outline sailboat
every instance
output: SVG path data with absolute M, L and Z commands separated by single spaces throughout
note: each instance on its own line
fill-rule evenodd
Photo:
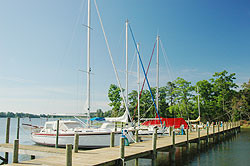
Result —
M 90 76 L 91 72 L 90 65 L 90 11 L 90 0 L 88 0 L 88 22 L 87 29 L 88 27 L 87 34 L 87 112 L 88 110 L 87 119 L 87 123 L 85 126 L 82 121 L 62 120 L 59 121 L 59 135 L 58 146 L 64 146 L 67 144 L 74 144 L 74 136 L 77 132 L 79 135 L 79 147 L 84 148 L 92 148 L 105 147 L 110 145 L 110 132 L 114 132 L 115 136 L 115 146 L 119 145 L 120 137 L 123 136 L 127 136 L 129 142 L 132 142 L 132 137 L 130 132 L 122 130 L 114 131 L 113 128 L 108 128 L 106 124 L 100 127 L 91 127 L 90 122 Z M 31 139 L 36 143 L 42 145 L 51 146 L 55 146 L 56 140 L 57 125 L 57 121 L 48 121 L 40 130 L 31 133 Z M 113 121 L 128 122 L 128 111 L 126 111 L 122 117 L 114 118 L 107 118 L 106 121 Z
M 155 118 L 142 118 L 141 120 L 146 120 L 146 121 L 142 123 L 138 123 L 139 134 L 141 135 L 145 135 L 154 133 L 154 129 L 156 128 L 158 129 L 157 133 L 160 134 L 169 134 L 170 132 L 170 126 L 174 126 L 176 128 L 180 128 L 181 125 L 184 125 L 184 129 L 185 128 L 189 127 L 183 118 L 164 118 L 159 116 L 158 112 Z M 156 106 L 156 110 L 159 110 L 159 38 L 158 34 L 156 38 L 157 48 L 156 67 Z M 140 122 L 140 117 L 138 116 L 138 122 Z M 138 108 L 138 114 L 139 116 L 139 106 Z M 138 103 L 139 105 L 139 101 L 138 99 Z
M 164 126 L 156 125 L 145 125 L 142 123 L 141 125 L 141 120 L 146 120 L 150 120 L 147 118 L 143 118 L 141 119 L 140 114 L 140 77 L 140 68 L 139 51 L 139 45 L 137 44 L 137 80 L 138 88 L 137 86 L 138 95 L 137 100 L 138 98 L 136 109 L 137 107 L 138 117 L 138 123 L 136 128 L 139 130 L 138 133 L 140 135 L 145 135 L 152 134 L 154 133 L 154 129 L 157 128 L 158 130 L 158 134 L 162 134 L 167 131 L 162 127 Z M 156 86 L 157 84 L 156 93 L 156 107 L 157 111 L 159 109 L 158 100 L 159 95 L 158 95 L 159 90 L 158 86 L 159 88 L 159 38 L 158 34 L 156 39 L 157 45 L 157 61 L 156 66 L 157 64 L 156 79 Z M 153 50 L 151 57 L 152 59 L 153 51 L 154 53 L 155 44 Z M 147 70 L 146 74 L 147 76 L 148 68 Z M 158 118 L 154 119 L 157 120 Z M 146 77 L 144 80 L 145 81 Z M 150 60 L 151 63 L 151 59 Z M 144 83 L 143 84 L 144 86 Z

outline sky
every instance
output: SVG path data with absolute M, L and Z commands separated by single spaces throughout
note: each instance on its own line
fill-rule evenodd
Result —
M 168 82 L 180 77 L 192 82 L 193 86 L 197 81 L 211 78 L 214 73 L 226 70 L 230 73 L 237 73 L 235 82 L 239 85 L 250 80 L 250 0 L 156 0 L 96 0 L 114 60 L 123 88 L 125 88 L 125 21 L 128 20 L 138 43 L 144 66 L 147 67 L 157 34 L 160 36 L 159 60 L 160 70 L 160 86 L 164 86 Z M 86 71 L 87 47 L 87 0 L 0 0 L 0 112 L 22 112 L 39 114 L 66 113 L 79 113 L 86 112 L 86 73 L 81 71 Z M 104 111 L 109 110 L 108 91 L 110 84 L 117 84 L 115 76 L 93 0 L 91 0 L 91 109 L 92 113 L 100 108 Z M 134 44 L 130 32 L 128 35 L 129 92 L 137 89 L 136 67 L 137 63 Z M 152 87 L 156 86 L 156 54 L 154 54 L 148 78 Z M 140 81 L 143 80 L 142 70 Z

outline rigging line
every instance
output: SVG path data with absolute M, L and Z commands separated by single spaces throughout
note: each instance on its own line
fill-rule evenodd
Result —
M 131 121 L 132 123 L 132 120 L 128 110 L 129 110 L 128 107 L 127 103 L 125 102 L 125 98 L 122 88 L 119 77 L 118 76 L 118 75 L 115 64 L 114 63 L 112 55 L 109 44 L 107 39 L 106 34 L 104 30 L 103 24 L 101 18 L 98 7 L 96 1 L 97 0 L 94 0 L 94 2 L 97 12 L 98 16 L 101 26 L 102 30 L 105 40 L 105 41 L 108 51 L 113 67 L 115 73 L 116 79 L 118 83 L 119 88 L 120 88 L 123 101 L 126 108 L 125 111 L 127 111 L 127 113 L 129 117 L 129 118 Z
M 132 70 L 132 66 L 133 67 L 136 55 L 136 50 L 135 50 L 133 58 L 132 63 L 130 66 L 130 68 L 128 72 L 130 72 L 131 74 Z
M 120 34 L 119 41 L 117 47 L 118 50 L 122 50 L 122 59 L 125 59 L 125 47 L 123 45 L 125 44 L 122 44 L 122 46 L 120 46 L 122 40 L 122 36 L 125 30 L 125 24 L 123 24 L 121 33 Z M 118 66 L 121 66 L 121 63 L 124 61 L 119 60 L 118 62 Z
M 172 82 L 174 77 L 173 76 L 173 71 L 171 66 L 169 62 L 170 62 L 166 53 L 166 51 L 162 43 L 161 39 L 160 38 L 160 43 L 161 47 L 164 57 L 165 62 L 169 69 L 170 73 L 169 74 L 171 78 L 171 80 Z
M 158 116 L 160 121 L 162 127 L 162 121 L 161 121 L 159 113 L 155 103 L 153 95 L 151 89 L 147 76 L 145 72 L 145 70 L 141 59 L 140 54 L 137 47 L 136 41 L 131 28 L 130 24 L 129 23 L 129 27 L 134 43 L 134 44 L 136 48 L 139 58 L 143 71 L 144 75 L 145 76 L 148 87 L 149 88 L 152 99 L 153 102 Z
M 151 63 L 155 48 L 156 44 L 156 41 L 155 41 L 153 49 L 151 55 L 147 69 L 146 74 L 147 76 L 149 69 Z M 142 86 L 140 93 L 139 98 L 141 98 L 142 92 L 144 88 L 145 82 L 145 78 L 144 78 Z M 136 109 L 134 111 L 133 119 L 134 119 L 136 111 L 138 108 L 138 104 L 139 104 L 137 101 Z
M 164 57 L 164 61 L 167 68 L 168 76 L 169 74 L 170 80 L 172 83 L 173 79 L 172 75 L 170 71 L 171 70 L 166 58 L 165 55 L 162 57 Z M 161 49 L 163 53 L 164 54 L 164 51 L 161 45 Z

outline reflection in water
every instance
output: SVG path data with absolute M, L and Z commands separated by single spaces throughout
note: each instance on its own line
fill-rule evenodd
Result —
M 203 166 L 218 165 L 223 166 L 248 165 L 250 162 L 250 157 L 248 156 L 250 152 L 250 129 L 241 129 L 242 131 L 241 133 L 235 136 L 230 137 L 226 137 L 224 141 L 215 143 L 210 143 L 207 147 L 204 141 L 201 145 L 200 150 L 197 150 L 197 145 L 193 143 L 189 146 L 179 147 L 176 148 L 176 162 L 171 164 L 170 160 L 170 156 L 168 152 L 158 152 L 156 163 L 157 166 L 167 166 L 165 165 L 174 166 Z M 143 159 L 139 158 L 139 166 L 152 166 L 152 159 Z M 125 163 L 129 166 L 135 164 L 134 160 Z M 212 138 L 209 140 L 212 142 Z

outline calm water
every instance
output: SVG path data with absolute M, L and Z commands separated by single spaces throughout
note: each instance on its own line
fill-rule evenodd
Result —
M 192 144 L 189 151 L 184 147 L 176 149 L 176 164 L 171 164 L 169 160 L 169 152 L 164 152 L 158 153 L 157 160 L 156 159 L 157 165 L 161 165 L 163 166 L 167 165 L 184 166 L 237 166 L 245 166 L 250 165 L 250 129 L 241 129 L 241 133 L 234 137 L 230 138 L 223 142 L 215 144 L 210 144 L 210 148 L 203 146 L 199 153 L 197 150 L 196 144 Z M 151 159 L 139 159 L 139 165 L 144 166 L 150 166 L 152 161 Z M 129 165 L 134 165 L 135 161 L 131 161 L 126 164 Z
M 184 165 L 191 166 L 201 165 L 202 166 L 209 166 L 213 165 L 217 166 L 243 166 L 250 165 L 250 133 L 250 129 L 241 129 L 241 133 L 234 137 L 223 142 L 213 145 L 209 148 L 202 147 L 199 153 L 194 143 L 188 152 L 185 147 L 176 149 L 176 161 L 175 165 L 180 166 Z M 20 131 L 20 144 L 30 145 L 34 144 L 30 139 L 30 135 L 29 131 L 25 131 L 21 126 Z M 166 152 L 158 153 L 157 160 L 156 159 L 157 165 L 172 165 L 169 161 L 169 154 Z M 0 143 L 5 143 L 5 138 L 6 118 L 0 118 Z M 11 119 L 10 134 L 10 143 L 13 143 L 13 141 L 16 137 L 16 133 L 17 121 L 16 119 Z M 21 119 L 21 123 L 31 123 L 34 125 L 43 125 L 46 119 L 41 119 L 37 118 L 29 120 L 28 118 L 23 118 L 25 119 Z M 149 159 L 139 159 L 139 165 L 144 166 L 150 166 L 153 160 Z M 29 160 L 31 156 L 25 155 L 20 155 L 20 160 Z M 127 165 L 134 165 L 134 160 L 127 162 Z M 10 152 L 10 156 L 9 160 L 12 161 L 12 155 Z M 4 152 L 0 152 L 0 156 L 4 156 Z

